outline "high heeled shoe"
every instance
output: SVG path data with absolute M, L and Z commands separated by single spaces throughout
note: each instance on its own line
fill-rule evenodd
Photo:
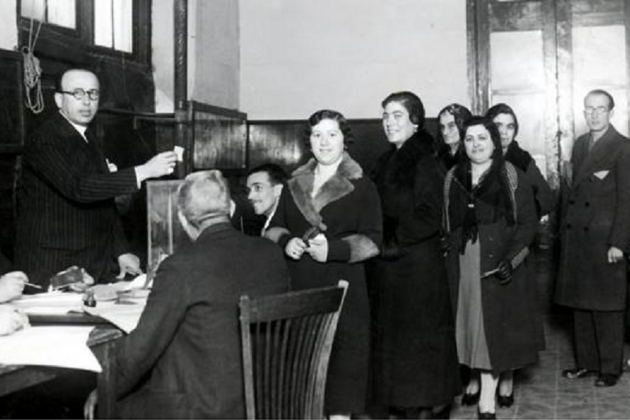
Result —
M 479 419 L 496 420 L 496 413 L 486 412 L 481 412 L 478 408 L 477 413 L 477 418 Z
M 475 405 L 479 402 L 480 394 L 480 389 L 478 389 L 476 393 L 471 394 L 467 393 L 464 393 L 461 400 L 461 405 L 466 406 L 471 406 Z
M 499 407 L 503 408 L 507 408 L 511 407 L 514 403 L 514 390 L 510 395 L 506 396 L 505 396 L 498 394 L 496 400 Z

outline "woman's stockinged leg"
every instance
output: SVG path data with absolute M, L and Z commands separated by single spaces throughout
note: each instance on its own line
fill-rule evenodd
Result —
M 479 403 L 479 411 L 482 413 L 495 413 L 495 396 L 498 384 L 498 376 L 493 375 L 490 371 L 482 371 L 480 377 L 481 375 L 481 393 Z
M 504 396 L 511 396 L 513 393 L 513 371 L 511 370 L 500 373 L 499 390 L 499 395 Z
M 478 393 L 480 386 L 480 371 L 476 369 L 471 369 L 470 376 L 468 383 L 466 387 L 466 394 L 472 395 Z

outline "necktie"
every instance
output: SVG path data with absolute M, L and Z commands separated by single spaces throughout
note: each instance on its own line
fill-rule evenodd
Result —
M 589 135 L 588 148 L 589 153 L 592 149 L 595 143 L 595 141 L 592 135 L 590 137 Z

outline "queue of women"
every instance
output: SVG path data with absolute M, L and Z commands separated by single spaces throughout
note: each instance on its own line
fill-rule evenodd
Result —
M 382 130 L 392 147 L 379 159 L 372 174 L 367 174 L 347 152 L 347 143 L 352 140 L 349 124 L 339 111 L 319 110 L 308 119 L 307 142 L 314 157 L 294 172 L 283 191 L 266 235 L 284 249 L 292 277 L 292 289 L 327 286 L 345 278 L 350 284 L 332 351 L 326 394 L 326 411 L 331 418 L 345 418 L 366 412 L 368 402 L 386 407 L 393 418 L 448 418 L 454 397 L 463 393 L 461 404 L 478 406 L 478 418 L 496 418 L 496 406 L 507 407 L 514 403 L 512 371 L 536 362 L 544 343 L 540 315 L 536 312 L 535 287 L 530 283 L 532 264 L 528 257 L 540 217 L 552 210 L 553 195 L 529 154 L 514 141 L 519 129 L 516 113 L 504 103 L 492 107 L 485 116 L 474 116 L 463 106 L 454 103 L 440 111 L 437 142 L 424 128 L 425 112 L 422 101 L 412 92 L 395 92 L 383 100 Z M 468 382 L 462 389 L 461 366 L 469 368 Z

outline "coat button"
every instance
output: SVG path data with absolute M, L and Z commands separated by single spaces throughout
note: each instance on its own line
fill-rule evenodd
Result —
M 584 231 L 587 232 L 589 231 L 589 228 L 588 227 L 584 227 Z
M 585 202 L 585 207 L 589 207 L 590 205 L 590 203 L 589 202 Z
M 569 203 L 571 205 L 575 204 L 575 200 L 570 200 Z
M 571 224 L 569 223 L 567 223 L 566 227 L 567 229 L 571 229 Z

